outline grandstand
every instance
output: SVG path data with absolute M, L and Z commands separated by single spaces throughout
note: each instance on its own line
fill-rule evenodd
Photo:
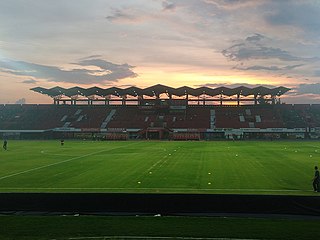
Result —
M 113 88 L 104 89 L 96 87 L 85 89 L 77 87 L 66 89 L 58 87 L 48 89 L 37 87 L 30 90 L 53 97 L 53 104 L 46 104 L 0 105 L 0 134 L 17 139 L 42 138 L 91 138 L 111 140 L 144 139 L 198 140 L 223 139 L 292 138 L 320 138 L 320 104 L 309 105 L 305 104 L 281 104 L 280 97 L 291 89 L 283 87 L 271 89 L 263 87 L 252 88 L 240 87 L 232 89 L 224 87 L 214 88 L 203 87 L 195 89 L 188 87 L 173 88 L 162 85 L 156 85 L 144 89 L 131 87 L 125 89 Z

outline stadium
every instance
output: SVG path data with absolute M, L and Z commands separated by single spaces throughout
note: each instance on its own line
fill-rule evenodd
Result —
M 320 237 L 320 160 L 320 20 L 320 0 L 258 0 L 57 0 L 0 1 L 0 240 L 209 240 L 316 239 Z
M 6 104 L 0 106 L 0 135 L 8 141 L 8 151 L 2 151 L 3 166 L 1 170 L 1 212 L 9 215 L 16 214 L 88 215 L 197 216 L 272 216 L 311 217 L 318 217 L 320 208 L 318 193 L 313 193 L 310 181 L 313 166 L 317 165 L 320 152 L 320 104 L 281 104 L 281 96 L 290 90 L 284 86 L 271 89 L 263 87 L 252 88 L 240 87 L 232 89 L 227 87 L 213 88 L 203 87 L 194 89 L 190 87 L 172 88 L 161 84 L 142 89 L 135 87 L 123 89 L 114 87 L 105 89 L 94 87 L 86 89 L 77 87 L 67 89 L 59 87 L 48 89 L 37 87 L 30 90 L 52 97 L 53 104 Z M 198 231 L 201 226 L 192 226 L 192 237 L 222 236 L 252 238 L 261 238 L 259 234 L 242 233 L 239 227 L 234 235 L 217 234 Z M 128 236 L 149 236 L 143 221 L 137 225 L 143 229 L 139 233 L 129 228 Z M 264 232 L 263 236 L 278 238 L 280 230 L 272 226 L 271 236 Z M 155 223 L 170 229 L 171 219 L 163 218 L 163 222 Z M 117 216 L 103 220 L 118 227 Z M 232 220 L 236 224 L 247 222 L 253 227 L 256 220 Z M 98 230 L 95 236 L 115 234 Z M 208 228 L 208 222 L 200 217 L 198 221 Z M 177 219 L 183 229 L 187 220 Z M 285 220 L 290 229 L 295 222 Z M 32 220 L 40 223 L 44 220 L 39 217 Z M 155 239 L 163 235 L 156 230 Z M 117 236 L 124 236 L 123 228 Z M 173 229 L 170 236 L 177 234 Z M 93 220 L 99 226 L 101 221 Z M 129 223 L 132 218 L 123 220 Z M 303 230 L 296 229 L 296 234 Z
M 38 87 L 30 89 L 36 92 L 50 96 L 55 104 L 49 105 L 1 105 L 1 126 L 0 133 L 4 136 L 20 139 L 40 138 L 44 139 L 57 138 L 69 138 L 107 140 L 150 139 L 159 140 L 167 139 L 172 140 L 252 139 L 269 139 L 273 138 L 290 139 L 317 139 L 320 135 L 320 104 L 281 104 L 281 96 L 291 89 L 283 87 L 273 88 L 258 87 L 251 89 L 244 87 L 240 87 L 232 89 L 224 87 L 214 88 L 203 87 L 195 89 L 188 87 L 173 88 L 162 85 L 156 85 L 143 89 L 132 87 L 122 89 L 114 87 L 105 89 L 94 87 L 86 89 L 76 87 L 67 89 L 59 87 L 48 89 Z

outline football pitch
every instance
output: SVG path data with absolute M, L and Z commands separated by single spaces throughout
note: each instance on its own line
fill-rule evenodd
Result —
M 64 146 L 60 146 L 60 141 L 8 141 L 8 151 L 1 149 L 0 154 L 0 192 L 73 192 L 82 193 L 86 192 L 131 193 L 188 193 L 211 194 L 266 194 L 289 195 L 318 195 L 312 191 L 312 181 L 315 165 L 320 165 L 320 142 L 314 141 L 154 141 L 80 141 L 66 140 Z

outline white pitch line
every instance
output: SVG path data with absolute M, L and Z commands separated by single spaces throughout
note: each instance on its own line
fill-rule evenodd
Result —
M 65 160 L 42 166 L 30 169 L 23 171 L 8 175 L 0 177 L 0 181 L 1 180 L 12 177 L 26 173 L 34 171 L 45 168 L 57 165 L 68 162 L 82 158 L 90 156 L 103 152 L 113 150 L 119 148 L 125 147 L 129 145 L 125 145 L 126 146 L 123 146 L 111 149 L 106 149 L 92 153 L 86 154 L 81 156 L 75 157 Z M 128 144 L 130 145 L 132 144 Z
M 262 192 L 312 192 L 312 190 L 286 190 L 266 189 L 198 189 L 178 188 L 101 188 L 97 187 L 89 188 L 80 188 L 82 187 L 76 188 L 67 188 L 69 187 L 61 188 L 57 187 L 57 188 L 53 187 L 47 188 L 44 187 L 40 188 L 24 188 L 4 187 L 0 187 L 1 190 L 9 189 L 14 190 L 159 190 L 180 191 L 233 191 Z
M 164 159 L 168 156 L 164 156 L 163 158 L 159 160 L 155 163 L 149 168 L 148 167 L 147 172 L 151 171 L 152 170 L 159 164 L 163 161 L 162 165 L 161 166 L 168 161 Z
M 30 172 L 45 168 L 53 166 L 64 163 L 79 159 L 80 158 L 86 157 L 108 150 L 102 150 L 97 152 L 96 152 L 80 156 L 71 158 L 69 159 L 54 163 L 38 167 L 30 169 L 23 171 L 8 175 L 1 177 L 0 176 L 0 180 L 1 180 L 15 176 Z

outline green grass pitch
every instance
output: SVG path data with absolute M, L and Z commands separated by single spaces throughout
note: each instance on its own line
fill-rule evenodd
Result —
M 315 165 L 320 165 L 320 142 L 312 141 L 212 141 L 209 142 L 185 141 L 128 141 L 120 142 L 76 141 L 66 140 L 64 146 L 60 146 L 60 141 L 8 141 L 8 151 L 0 150 L 0 192 L 112 192 L 135 193 L 199 193 L 214 194 L 218 193 L 237 194 L 253 194 L 316 195 L 312 190 L 312 179 Z

